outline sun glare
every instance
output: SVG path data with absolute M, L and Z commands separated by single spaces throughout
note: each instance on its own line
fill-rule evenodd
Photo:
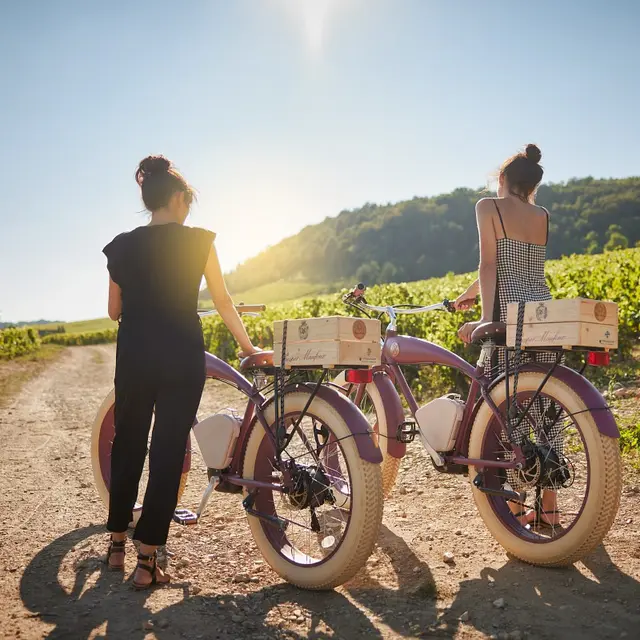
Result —
M 312 55 L 318 56 L 322 53 L 330 21 L 347 5 L 353 4 L 353 0 L 281 0 L 280 4 L 291 14 L 302 27 L 306 43 Z

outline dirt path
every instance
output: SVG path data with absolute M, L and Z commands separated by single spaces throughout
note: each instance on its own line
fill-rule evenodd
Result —
M 620 513 L 604 547 L 583 563 L 566 570 L 540 570 L 509 559 L 493 541 L 478 518 L 465 480 L 433 472 L 416 442 L 403 462 L 400 485 L 385 506 L 385 524 L 379 544 L 364 570 L 345 587 L 330 593 L 309 593 L 287 586 L 262 562 L 252 542 L 238 497 L 214 494 L 202 523 L 192 530 L 173 526 L 169 542 L 173 587 L 136 594 L 119 574 L 106 572 L 101 561 L 106 548 L 105 511 L 93 488 L 89 449 L 91 421 L 111 383 L 115 350 L 111 346 L 69 349 L 0 412 L 1 511 L 0 516 L 0 638 L 252 638 L 462 638 L 637 638 L 640 627 L 640 559 L 633 556 L 640 542 L 640 518 L 637 514 L 640 495 L 634 485 L 626 485 Z M 184 503 L 194 509 L 206 482 L 204 467 L 197 452 Z M 203 412 L 238 402 L 229 388 L 208 384 L 202 407 Z M 445 550 L 454 553 L 455 565 L 446 565 L 442 559 Z M 235 575 L 249 574 L 249 583 L 234 583 Z M 127 556 L 127 577 L 135 562 L 133 552 Z M 492 604 L 502 598 L 503 609 Z

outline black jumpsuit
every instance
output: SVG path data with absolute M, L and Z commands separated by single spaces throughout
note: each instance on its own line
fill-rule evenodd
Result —
M 197 311 L 199 289 L 209 251 L 216 235 L 205 230 L 172 223 L 146 226 L 119 235 L 102 250 L 107 257 L 110 276 L 122 290 L 122 314 L 118 333 L 115 382 L 115 436 L 112 449 L 109 515 L 107 529 L 113 532 L 124 532 L 131 521 L 145 458 L 150 427 L 155 407 L 155 421 L 150 450 L 149 480 L 134 538 L 147 545 L 165 545 L 177 497 L 188 436 L 195 419 L 205 380 L 204 342 Z

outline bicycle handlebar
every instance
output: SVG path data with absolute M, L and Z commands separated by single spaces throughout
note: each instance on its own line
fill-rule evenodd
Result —
M 343 297 L 343 303 L 355 305 L 366 310 L 379 313 L 385 313 L 394 321 L 397 315 L 402 315 L 415 314 L 438 310 L 444 310 L 454 313 L 455 309 L 454 305 L 446 298 L 441 302 L 426 306 L 406 308 L 401 307 L 409 305 L 383 305 L 385 306 L 371 305 L 365 301 L 364 295 L 366 288 L 365 284 L 359 283 L 354 290 Z
M 262 312 L 266 310 L 266 305 L 262 304 L 256 305 L 238 304 L 234 305 L 237 311 L 240 315 L 248 315 L 255 316 Z M 218 310 L 214 308 L 210 310 L 198 310 L 198 316 L 202 317 L 219 314 Z

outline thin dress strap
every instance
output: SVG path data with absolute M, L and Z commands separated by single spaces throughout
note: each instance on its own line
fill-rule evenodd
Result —
M 550 216 L 549 212 L 545 207 L 541 207 L 544 212 L 545 212 L 546 216 L 546 230 L 545 247 L 548 243 L 549 235 L 549 222 Z
M 499 217 L 503 232 L 505 238 L 508 238 L 506 231 L 501 214 L 497 204 L 497 200 L 493 199 L 494 204 Z

